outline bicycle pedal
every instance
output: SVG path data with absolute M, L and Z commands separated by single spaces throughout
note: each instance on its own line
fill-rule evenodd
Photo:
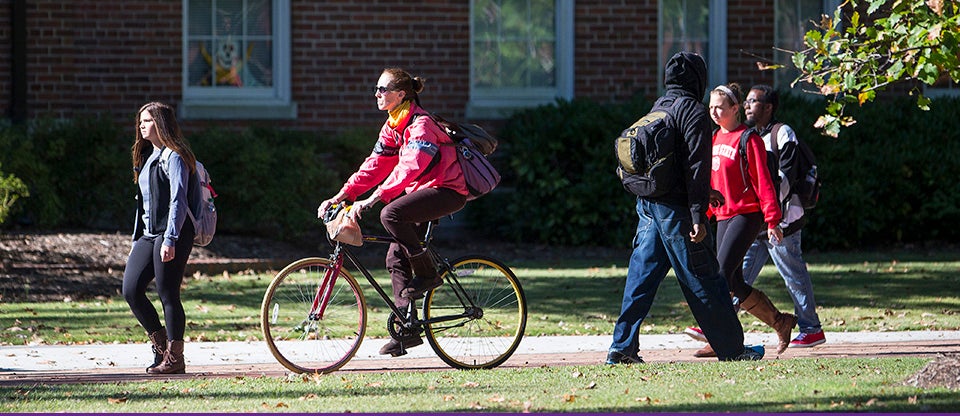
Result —
M 397 357 L 405 355 L 408 353 L 404 348 L 403 350 L 395 352 L 392 352 L 390 353 L 391 357 Z

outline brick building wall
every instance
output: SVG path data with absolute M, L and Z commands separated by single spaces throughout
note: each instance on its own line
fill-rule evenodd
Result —
M 10 4 L 12 1 L 0 2 L 0 118 L 8 117 L 10 110 L 10 102 L 12 94 L 12 81 L 11 77 L 12 65 L 12 28 L 10 23 L 12 18 L 12 8 Z
M 383 67 L 399 66 L 428 79 L 422 100 L 426 108 L 453 118 L 463 118 L 469 97 L 469 1 L 426 0 L 418 2 L 331 0 L 291 0 L 291 94 L 299 109 L 296 120 L 271 120 L 268 124 L 297 129 L 334 131 L 349 127 L 381 124 L 384 115 L 376 109 L 372 89 Z M 27 42 L 28 116 L 64 118 L 105 113 L 121 122 L 133 122 L 135 112 L 145 101 L 158 100 L 178 105 L 182 96 L 182 2 L 165 0 L 128 1 L 124 0 L 27 0 Z M 654 97 L 662 83 L 658 78 L 657 0 L 632 1 L 578 0 L 575 7 L 574 96 L 605 102 L 626 100 L 635 94 Z M 745 84 L 772 81 L 772 76 L 756 70 L 756 58 L 744 52 L 772 57 L 773 11 L 758 0 L 736 0 L 728 2 L 728 78 Z M 11 0 L 0 4 L 0 70 L 0 115 L 10 113 L 10 76 Z M 190 120 L 184 123 L 187 129 L 202 127 L 214 121 Z M 244 125 L 263 121 L 217 120 L 217 124 Z
M 728 82 L 736 82 L 746 87 L 759 83 L 773 84 L 774 78 L 772 71 L 759 71 L 755 62 L 760 61 L 771 63 L 773 59 L 773 50 L 775 30 L 774 19 L 771 2 L 762 0 L 728 1 L 727 30 L 727 76 Z

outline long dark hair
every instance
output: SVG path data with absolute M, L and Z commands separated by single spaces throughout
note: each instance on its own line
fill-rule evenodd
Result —
M 173 107 L 160 102 L 150 102 L 143 105 L 136 114 L 135 135 L 135 141 L 131 148 L 134 182 L 136 182 L 146 160 L 152 152 L 152 143 L 142 137 L 139 125 L 143 111 L 147 111 L 153 118 L 155 127 L 161 144 L 177 153 L 187 166 L 191 174 L 195 172 L 196 159 L 194 154 L 185 139 L 177 122 Z

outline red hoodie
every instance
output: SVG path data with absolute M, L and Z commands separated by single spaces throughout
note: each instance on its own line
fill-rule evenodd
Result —
M 747 164 L 746 177 L 750 184 L 745 184 L 739 149 L 741 133 L 747 128 L 742 123 L 736 130 L 725 133 L 719 129 L 713 134 L 711 187 L 721 193 L 725 199 L 725 204 L 711 210 L 718 220 L 724 220 L 742 214 L 762 211 L 769 229 L 775 228 L 779 223 L 782 216 L 776 191 L 769 171 L 766 167 L 766 152 L 762 138 L 755 133 L 751 133 L 747 142 Z

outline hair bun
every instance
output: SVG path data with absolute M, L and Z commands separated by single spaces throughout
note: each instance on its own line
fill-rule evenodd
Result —
M 424 88 L 425 79 L 422 78 L 418 76 L 417 77 L 413 77 L 412 84 L 412 88 L 414 92 L 418 94 L 422 92 Z

